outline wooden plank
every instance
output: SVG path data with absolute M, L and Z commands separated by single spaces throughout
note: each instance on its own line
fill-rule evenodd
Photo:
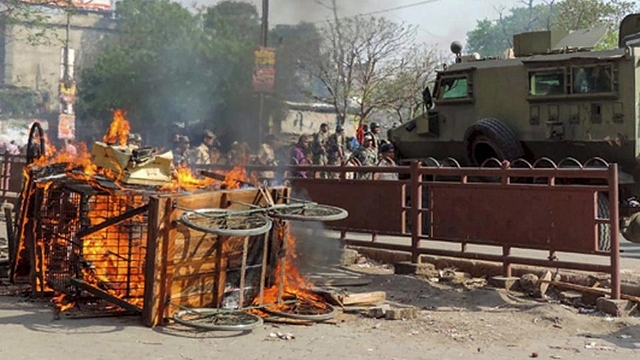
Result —
M 160 259 L 163 267 L 162 276 L 162 283 L 163 289 L 161 299 L 162 303 L 162 323 L 164 324 L 169 315 L 168 311 L 169 307 L 164 300 L 171 297 L 171 285 L 173 281 L 174 271 L 174 267 L 173 260 L 175 256 L 174 240 L 172 236 L 174 233 L 175 226 L 173 224 L 176 219 L 176 215 L 174 210 L 172 201 L 166 201 L 165 210 L 166 216 L 164 217 L 165 221 L 164 230 L 165 235 L 164 238 L 162 257 Z
M 341 298 L 341 302 L 344 306 L 355 305 L 363 306 L 366 305 L 376 305 L 382 303 L 386 300 L 386 293 L 383 291 L 374 291 L 376 292 L 361 293 L 353 294 L 349 294 Z
M 171 293 L 171 299 L 200 294 L 205 293 L 211 293 L 215 292 L 215 288 L 217 284 L 218 273 L 214 273 L 212 274 L 195 276 L 190 278 L 182 278 L 179 280 L 174 280 L 172 284 Z M 207 304 L 201 304 L 201 308 Z
M 158 320 L 157 315 L 159 312 L 160 292 L 160 288 L 157 276 L 158 274 L 158 264 L 156 260 L 161 250 L 162 238 L 162 220 L 165 208 L 163 205 L 166 200 L 155 197 L 151 197 L 149 201 L 148 229 L 147 250 L 145 258 L 145 288 L 143 314 L 143 324 L 150 327 L 158 325 Z
M 149 326 L 163 324 L 165 320 L 173 315 L 178 308 L 167 303 L 167 299 L 172 303 L 190 307 L 221 306 L 226 282 L 226 268 L 231 267 L 239 267 L 242 263 L 242 254 L 245 238 L 222 238 L 190 229 L 177 221 L 184 210 L 174 207 L 174 202 L 180 207 L 188 209 L 213 208 L 228 208 L 247 209 L 244 205 L 231 203 L 235 201 L 253 203 L 262 198 L 256 189 L 237 190 L 208 192 L 196 194 L 176 194 L 155 197 L 150 204 L 150 218 L 147 260 L 147 266 L 145 273 L 145 324 Z M 287 188 L 281 188 L 282 193 L 286 194 Z
M 554 281 L 550 280 L 540 280 L 541 283 L 546 283 L 550 285 L 562 288 L 584 292 L 589 293 L 610 296 L 611 294 L 611 289 L 606 289 L 591 287 L 575 284 L 563 282 Z M 628 300 L 640 303 L 640 297 L 631 295 L 621 294 L 621 299 Z

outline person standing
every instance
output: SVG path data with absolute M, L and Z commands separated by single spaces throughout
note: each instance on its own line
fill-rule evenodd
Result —
M 191 163 L 196 166 L 201 166 L 212 165 L 211 154 L 211 149 L 214 145 L 216 140 L 216 136 L 213 132 L 209 130 L 205 130 L 203 133 L 203 138 L 202 143 L 191 151 Z
M 372 143 L 373 148 L 377 151 L 379 150 L 380 144 L 380 135 L 379 135 L 381 128 L 380 130 L 380 125 L 376 122 L 372 122 L 370 125 L 370 130 L 368 134 L 373 138 Z
M 18 145 L 16 144 L 15 140 L 11 140 L 9 144 L 6 147 L 6 152 L 10 155 L 20 155 L 20 149 Z
M 340 166 L 345 159 L 346 147 L 346 138 L 344 134 L 344 128 L 341 124 L 336 125 L 335 133 L 330 136 L 327 143 L 327 161 L 328 165 L 333 166 Z M 338 173 L 330 173 L 329 176 L 331 178 L 338 178 Z
M 320 131 L 314 135 L 313 143 L 312 147 L 313 159 L 313 164 L 321 166 L 327 166 L 327 148 L 329 137 L 329 129 L 328 124 L 322 123 L 320 127 Z M 320 172 L 320 178 L 326 178 L 327 173 L 323 171 L 324 172 Z
M 380 146 L 380 154 L 381 158 L 377 165 L 377 166 L 382 167 L 395 167 L 396 163 L 394 159 L 395 155 L 394 148 L 392 144 L 384 144 Z M 398 174 L 395 172 L 391 173 L 377 173 L 375 177 L 378 180 L 398 180 Z
M 190 139 L 186 136 L 179 136 L 176 146 L 172 149 L 173 159 L 173 164 L 177 167 L 189 166 L 189 161 L 188 154 L 190 150 Z
M 290 162 L 291 165 L 309 165 L 309 161 L 307 157 L 307 152 L 311 143 L 309 136 L 304 134 L 299 137 L 298 142 L 294 146 L 291 151 Z M 306 171 L 297 171 L 292 174 L 296 177 L 300 177 L 304 178 L 308 177 Z
M 354 152 L 353 156 L 359 160 L 362 166 L 376 166 L 378 159 L 378 155 L 377 150 L 372 147 L 373 138 L 370 134 L 366 134 L 363 140 L 363 144 Z M 359 173 L 359 178 L 361 179 L 372 180 L 372 173 Z
M 264 166 L 276 166 L 277 164 L 275 157 L 275 150 L 274 150 L 276 139 L 275 135 L 271 134 L 268 134 L 265 139 L 265 141 L 260 147 L 256 159 L 257 164 Z M 275 171 L 261 171 L 259 174 L 261 179 L 271 182 L 274 180 L 275 175 Z

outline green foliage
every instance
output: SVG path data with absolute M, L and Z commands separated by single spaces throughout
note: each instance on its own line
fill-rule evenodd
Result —
M 467 33 L 467 52 L 478 52 L 484 56 L 501 56 L 506 49 L 512 46 L 512 38 L 514 34 L 530 31 L 556 29 L 570 31 L 604 25 L 608 28 L 608 33 L 598 46 L 599 49 L 612 48 L 617 47 L 617 29 L 620 21 L 627 14 L 640 11 L 640 7 L 637 2 L 624 0 L 562 0 L 550 2 L 531 2 L 531 6 L 526 6 L 513 8 L 507 13 L 499 13 L 499 20 L 493 21 L 486 19 L 478 21 L 476 28 Z
M 256 8 L 248 3 L 236 1 L 222 1 L 212 7 L 199 9 L 195 15 L 177 3 L 167 0 L 123 0 L 117 7 L 118 31 L 109 39 L 105 49 L 98 58 L 95 67 L 81 70 L 77 110 L 79 121 L 89 123 L 98 120 L 104 129 L 111 120 L 110 112 L 116 108 L 126 109 L 134 131 L 156 135 L 156 143 L 162 143 L 169 124 L 176 122 L 198 123 L 200 127 L 211 128 L 219 134 L 223 142 L 236 140 L 254 142 L 257 138 L 256 124 L 260 107 L 259 96 L 252 90 L 252 79 L 254 58 L 253 51 L 259 40 L 260 20 Z M 282 117 L 281 95 L 275 94 L 266 98 L 264 109 L 264 131 L 268 119 Z M 296 61 L 287 54 L 289 47 L 277 48 L 283 64 L 279 66 L 277 82 L 287 89 L 289 72 L 286 67 Z M 300 49 L 298 42 L 292 43 L 294 49 Z M 196 143 L 199 133 L 194 133 Z
M 511 9 L 508 14 L 504 13 L 499 14 L 500 17 L 498 21 L 492 21 L 487 19 L 479 20 L 475 29 L 467 33 L 467 42 L 465 52 L 477 52 L 484 56 L 500 56 L 504 55 L 505 50 L 513 46 L 512 41 L 513 35 L 527 31 L 546 30 L 550 28 L 555 21 L 557 12 L 552 8 L 544 4 L 540 4 L 532 7 L 521 7 Z
M 95 67 L 82 70 L 79 88 L 79 102 L 77 110 L 80 120 L 101 119 L 103 129 L 110 120 L 110 110 L 117 108 L 127 109 L 134 131 L 148 133 L 156 129 L 161 130 L 173 122 L 193 122 L 200 120 L 204 122 L 203 126 L 214 127 L 220 125 L 212 120 L 228 101 L 228 96 L 232 91 L 229 87 L 247 87 L 252 85 L 246 77 L 240 78 L 238 74 L 251 73 L 251 48 L 249 44 L 229 36 L 222 37 L 215 34 L 216 28 L 206 28 L 202 25 L 207 15 L 191 13 L 180 5 L 168 0 L 126 0 L 118 3 L 117 12 L 118 19 L 117 34 L 110 38 L 108 44 L 97 60 Z

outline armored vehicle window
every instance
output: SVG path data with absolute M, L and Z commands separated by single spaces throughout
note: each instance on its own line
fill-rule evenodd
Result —
M 613 92 L 612 71 L 612 65 L 591 65 L 593 66 L 575 67 L 572 69 L 573 87 L 572 93 L 577 94 L 602 93 L 609 93 Z
M 448 78 L 444 78 L 441 80 L 440 87 L 441 99 L 453 99 L 468 98 L 468 81 L 466 76 L 463 77 Z
M 561 95 L 565 93 L 565 87 L 564 72 L 560 70 L 555 70 L 551 71 L 538 71 L 529 73 L 529 91 L 530 95 L 538 96 L 551 95 Z

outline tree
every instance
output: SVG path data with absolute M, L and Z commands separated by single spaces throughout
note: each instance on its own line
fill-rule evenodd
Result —
M 344 124 L 348 111 L 353 108 L 362 123 L 376 110 L 387 107 L 389 102 L 382 89 L 393 77 L 402 64 L 401 55 L 415 39 L 415 28 L 392 22 L 384 18 L 370 17 L 358 17 L 339 19 L 329 22 L 323 30 L 324 36 L 322 40 L 320 55 L 313 58 L 307 57 L 304 61 L 305 69 L 322 83 L 326 94 L 312 94 L 316 99 L 333 105 L 339 122 Z
M 424 106 L 422 94 L 424 90 L 428 85 L 432 85 L 435 79 L 436 70 L 441 61 L 442 56 L 435 48 L 424 44 L 413 46 L 404 53 L 396 72 L 382 88 L 380 96 L 387 99 L 387 104 L 386 108 L 391 110 L 396 114 L 398 122 L 402 123 L 417 116 L 423 112 Z
M 51 31 L 50 25 L 51 15 L 58 8 L 64 8 L 72 14 L 76 9 L 71 0 L 34 0 L 30 1 L 18 0 L 0 0 L 0 24 L 5 26 L 24 25 L 21 29 L 19 36 L 32 45 L 48 44 L 54 41 L 62 41 L 56 35 L 55 31 Z M 6 32 L 3 36 L 7 36 Z M 11 39 L 4 39 L 6 41 Z
M 530 31 L 543 30 L 549 30 L 555 22 L 557 11 L 555 10 L 555 1 L 550 1 L 546 3 L 535 4 L 533 1 L 527 0 L 527 6 L 514 8 L 507 12 L 503 9 L 498 9 L 498 20 L 494 21 L 484 19 L 477 22 L 476 28 L 467 33 L 467 37 L 466 52 L 477 52 L 484 56 L 502 56 L 507 49 L 513 46 L 512 40 L 514 34 Z
M 125 0 L 118 3 L 117 13 L 118 21 L 117 33 L 110 39 L 105 51 L 99 56 L 96 66 L 82 71 L 79 92 L 78 114 L 81 121 L 89 122 L 93 119 L 98 119 L 104 123 L 110 121 L 109 112 L 116 107 L 128 110 L 133 129 L 144 133 L 161 132 L 174 122 L 198 123 L 197 128 L 209 127 L 222 134 L 229 133 L 236 135 L 253 135 L 250 122 L 256 118 L 257 108 L 252 98 L 251 79 L 253 64 L 253 47 L 257 38 L 253 33 L 257 23 L 257 13 L 254 7 L 228 0 L 194 14 L 180 5 L 169 0 Z M 246 129 L 243 133 L 233 132 L 231 127 L 242 129 L 243 125 Z
M 557 5 L 558 16 L 554 27 L 567 31 L 570 31 L 597 26 L 604 26 L 608 29 L 603 41 L 599 44 L 599 48 L 604 49 L 617 47 L 618 41 L 618 29 L 620 21 L 628 14 L 639 11 L 640 7 L 636 2 L 620 0 L 564 0 Z
M 617 29 L 620 22 L 625 15 L 635 12 L 640 11 L 640 5 L 633 1 L 623 0 L 539 0 L 536 4 L 535 0 L 523 0 L 524 6 L 512 8 L 505 14 L 504 9 L 498 10 L 498 20 L 494 21 L 486 19 L 478 21 L 476 28 L 467 33 L 467 52 L 478 52 L 485 56 L 501 56 L 505 50 L 513 46 L 512 39 L 514 34 L 530 31 L 558 29 L 569 32 L 575 30 L 597 26 L 606 26 L 608 31 L 598 48 L 612 48 L 617 46 Z

